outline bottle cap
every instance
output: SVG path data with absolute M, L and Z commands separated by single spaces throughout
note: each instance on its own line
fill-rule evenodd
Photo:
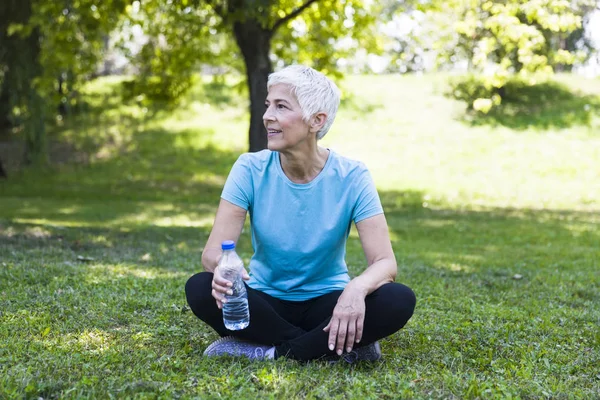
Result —
M 222 248 L 222 250 L 230 250 L 235 248 L 235 242 L 232 240 L 225 240 L 227 241 L 223 241 L 221 246 Z

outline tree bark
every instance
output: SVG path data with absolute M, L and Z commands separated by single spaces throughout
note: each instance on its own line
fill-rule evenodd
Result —
M 27 106 L 29 111 L 29 115 L 24 125 L 25 141 L 25 151 L 23 157 L 25 165 L 33 165 L 40 166 L 48 163 L 47 145 L 44 119 L 45 113 L 44 101 L 37 91 L 33 88 L 31 88 L 27 98 Z
M 33 84 L 34 79 L 42 74 L 42 69 L 39 59 L 40 51 L 39 38 L 40 36 L 39 31 L 36 27 L 32 32 L 30 36 L 24 39 L 23 43 L 25 46 L 20 56 L 20 60 L 23 73 L 23 81 L 20 82 L 21 88 L 20 96 L 27 109 L 26 118 L 24 122 L 25 149 L 24 158 L 25 165 L 41 165 L 46 164 L 48 160 L 45 126 L 45 109 L 44 100 Z
M 260 22 L 252 19 L 248 19 L 244 21 L 235 22 L 233 26 L 236 42 L 242 53 L 245 63 L 249 92 L 250 108 L 249 151 L 254 152 L 262 150 L 267 148 L 267 137 L 262 118 L 264 111 L 264 102 L 267 96 L 267 85 L 268 75 L 273 71 L 271 61 L 269 57 L 270 51 L 270 43 L 272 35 L 272 31 L 261 26 Z
M 3 58 L 0 63 L 4 63 L 5 73 L 4 78 L 8 88 L 8 104 L 18 106 L 21 110 L 21 122 L 24 126 L 25 152 L 23 157 L 25 165 L 34 164 L 43 164 L 47 162 L 45 129 L 44 120 L 44 101 L 34 85 L 35 78 L 39 77 L 43 71 L 39 60 L 40 52 L 40 31 L 35 27 L 27 37 L 16 35 L 9 37 L 3 32 L 0 33 L 0 44 L 3 48 Z M 0 11 L 9 16 L 0 26 L 6 26 L 10 23 L 16 23 L 27 24 L 32 14 L 32 0 L 0 2 Z
M 9 84 L 11 78 L 9 74 L 10 70 L 8 67 L 10 61 L 9 40 L 7 36 L 7 28 L 10 22 L 12 22 L 8 17 L 4 17 L 6 15 L 11 15 L 12 7 L 6 2 L 0 2 L 0 15 L 4 16 L 0 19 L 0 67 L 3 71 L 3 77 L 0 89 L 0 130 L 12 127 L 11 119 L 12 109 Z
M 3 166 L 2 161 L 0 158 L 0 179 L 3 178 L 7 178 L 7 174 Z
M 8 79 L 10 78 L 7 70 L 4 76 L 0 90 L 0 131 L 12 127 L 11 114 L 11 101 L 9 91 Z

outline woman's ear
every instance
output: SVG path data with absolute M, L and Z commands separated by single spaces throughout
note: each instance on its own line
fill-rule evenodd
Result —
M 310 129 L 311 131 L 316 133 L 317 132 L 322 128 L 325 123 L 327 119 L 327 114 L 323 112 L 319 112 L 315 114 L 314 114 L 312 118 L 311 119 Z

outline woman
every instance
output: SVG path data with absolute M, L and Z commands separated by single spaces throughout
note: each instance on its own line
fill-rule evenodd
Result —
M 192 276 L 186 284 L 187 300 L 194 314 L 213 328 L 223 338 L 208 346 L 204 355 L 242 355 L 254 359 L 286 357 L 305 361 L 324 357 L 333 358 L 376 360 L 381 357 L 378 340 L 400 330 L 412 315 L 416 300 L 410 288 L 395 282 L 397 266 L 380 200 L 368 170 L 362 163 L 348 159 L 317 144 L 333 123 L 340 101 L 339 91 L 335 84 L 319 72 L 305 66 L 290 66 L 269 76 L 266 109 L 263 119 L 268 135 L 268 150 L 241 155 L 235 163 L 225 184 L 212 230 L 202 255 L 202 263 L 206 271 Z M 231 283 L 221 277 L 217 268 L 223 240 L 238 240 L 249 210 L 254 252 L 249 265 L 250 275 L 243 273 L 247 284 L 251 323 L 244 330 L 228 331 L 223 324 L 221 308 Z M 362 274 L 351 280 L 344 260 L 346 242 L 354 220 L 368 265 Z

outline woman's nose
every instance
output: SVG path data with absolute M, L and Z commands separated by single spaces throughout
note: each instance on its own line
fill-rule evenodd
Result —
M 267 107 L 263 115 L 263 120 L 265 121 L 269 120 L 273 120 L 273 115 L 271 111 L 271 107 Z

